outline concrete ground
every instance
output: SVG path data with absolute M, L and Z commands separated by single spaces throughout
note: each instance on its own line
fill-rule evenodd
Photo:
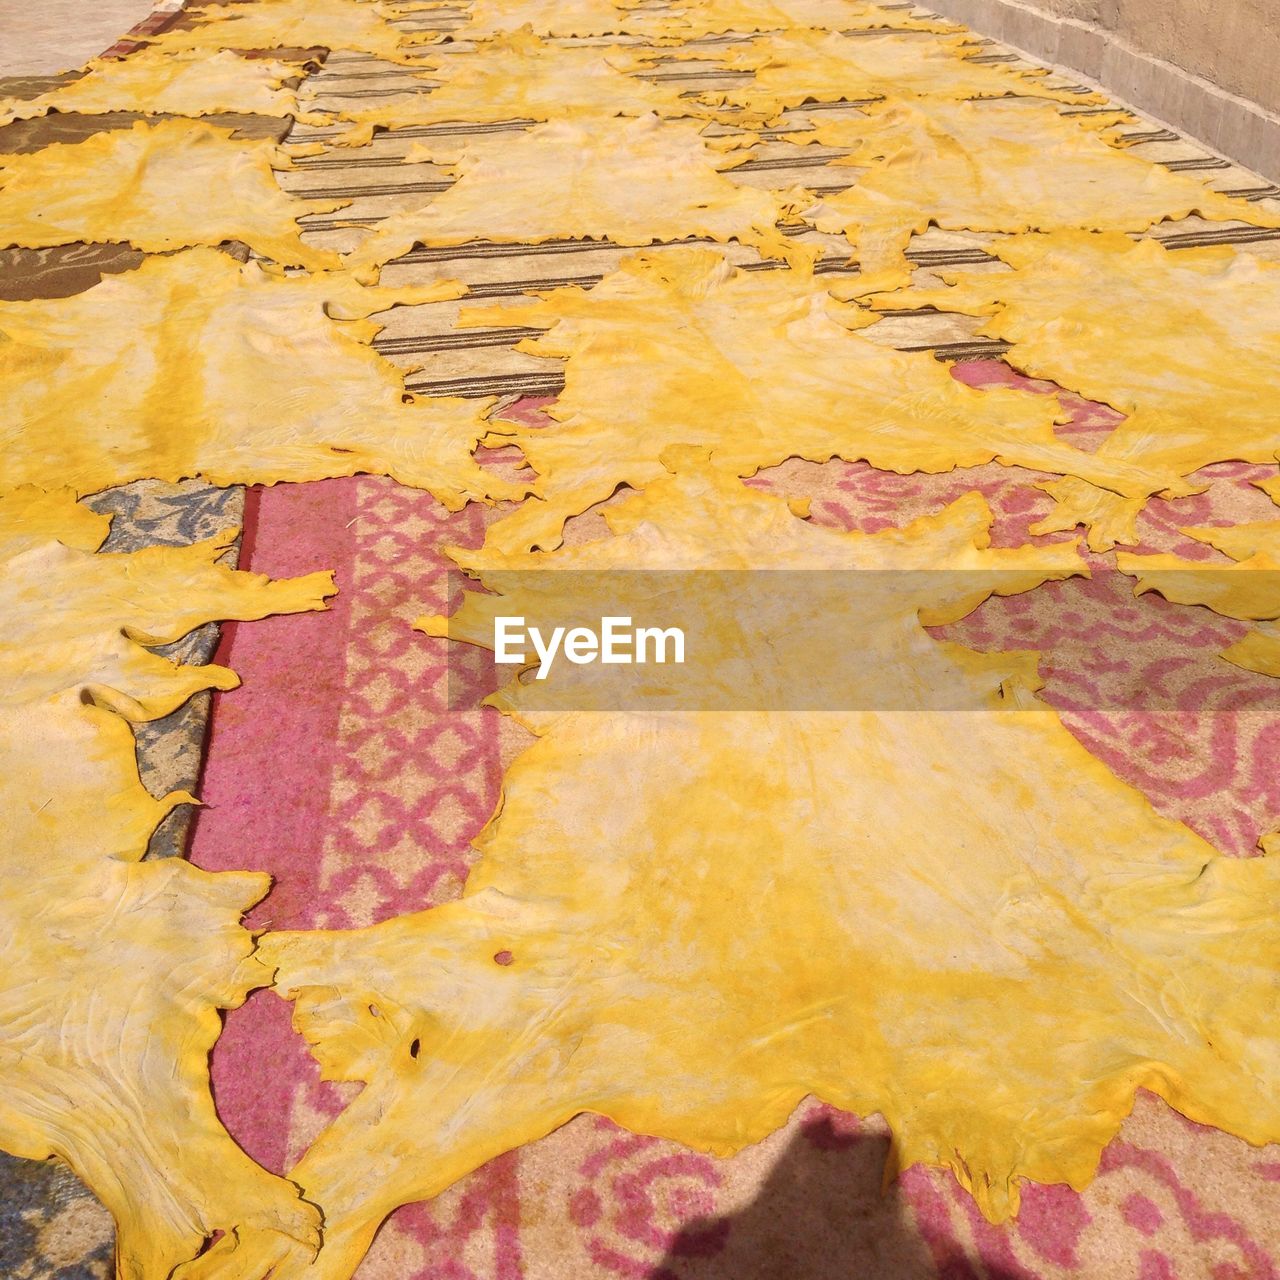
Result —
M 154 0 L 47 0 L 37 5 L 23 0 L 0 0 L 0 76 L 55 74 L 74 69 L 106 49 L 151 12 L 155 6 Z

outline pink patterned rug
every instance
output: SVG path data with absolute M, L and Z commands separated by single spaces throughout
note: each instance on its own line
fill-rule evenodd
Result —
M 915 1168 L 883 1195 L 879 1183 L 888 1140 L 883 1125 L 808 1103 L 782 1132 L 731 1160 L 715 1160 L 584 1116 L 542 1141 L 494 1161 L 431 1203 L 405 1207 L 388 1222 L 359 1274 L 362 1280 L 745 1280 L 874 1277 L 878 1280 L 1062 1280 L 1077 1276 L 1140 1280 L 1280 1280 L 1280 1148 L 1258 1150 L 1187 1121 L 1145 1094 L 1088 1191 L 1029 1187 L 1016 1225 L 992 1228 L 948 1175 Z M 342 590 L 331 612 L 226 627 L 220 655 L 245 681 L 216 705 L 192 857 L 206 868 L 263 868 L 277 885 L 251 922 L 287 928 L 359 926 L 456 897 L 474 857 L 469 844 L 495 807 L 502 769 L 527 739 L 490 710 L 447 711 L 444 645 L 409 630 L 412 618 L 449 607 L 444 542 L 478 545 L 491 514 L 475 508 L 450 516 L 428 496 L 377 478 L 252 491 L 243 565 L 276 576 L 334 567 Z M 1276 683 L 1229 666 L 1215 655 L 1244 630 L 1205 611 L 1132 596 L 1132 584 L 1095 557 L 1096 578 L 1047 585 L 1028 595 L 993 600 L 944 634 L 978 648 L 1039 648 L 1048 697 L 1085 745 L 1168 814 L 1186 821 L 1231 854 L 1245 856 L 1280 813 L 1280 719 Z M 249 1153 L 282 1173 L 352 1091 L 322 1084 L 281 999 L 262 992 L 230 1017 L 214 1058 L 214 1088 L 222 1116 Z M 996 545 L 1016 543 L 1051 504 L 1018 473 L 994 466 L 938 477 L 887 475 L 859 465 L 787 463 L 752 482 L 783 494 L 813 494 L 813 519 L 831 526 L 869 530 L 900 524 L 977 487 L 997 512 Z M 1144 548 L 1211 558 L 1177 526 L 1274 517 L 1275 508 L 1251 485 L 1265 470 L 1237 465 L 1212 468 L 1208 493 L 1176 504 L 1153 502 L 1143 521 Z M 1067 398 L 1075 420 L 1063 433 L 1088 448 L 1116 421 L 1110 411 Z M 1005 365 L 974 360 L 954 370 L 975 386 L 1011 380 Z M 520 408 L 534 421 L 543 402 L 528 400 Z

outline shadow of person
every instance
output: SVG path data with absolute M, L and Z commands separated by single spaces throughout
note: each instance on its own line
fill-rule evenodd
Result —
M 751 1203 L 731 1216 L 693 1221 L 682 1230 L 648 1280 L 939 1280 L 1024 1280 L 986 1267 L 978 1271 L 957 1255 L 939 1261 L 927 1246 L 895 1185 L 882 1192 L 882 1176 L 890 1144 L 886 1134 L 872 1131 L 838 1132 L 829 1117 L 821 1116 L 804 1122 Z

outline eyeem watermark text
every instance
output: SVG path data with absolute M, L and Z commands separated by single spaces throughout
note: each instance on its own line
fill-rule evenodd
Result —
M 585 665 L 597 662 L 608 665 L 645 664 L 649 662 L 683 664 L 685 660 L 685 635 L 681 628 L 634 627 L 631 616 L 603 616 L 599 628 L 555 626 L 547 635 L 537 626 L 526 626 L 524 616 L 497 616 L 494 620 L 494 661 L 499 664 L 526 665 L 530 662 L 525 643 L 531 646 L 538 663 L 536 679 L 545 681 L 558 655 L 562 653 L 572 664 Z

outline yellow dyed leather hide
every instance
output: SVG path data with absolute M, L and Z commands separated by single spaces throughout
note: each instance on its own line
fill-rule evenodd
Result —
M 1275 369 L 1280 358 L 1280 266 L 1228 247 L 1167 250 L 1154 240 L 1135 242 L 1119 233 L 1058 232 L 1003 241 L 992 248 L 1010 271 L 941 270 L 944 287 L 911 289 L 875 299 L 874 306 L 890 309 L 928 307 L 986 317 L 982 332 L 1014 344 L 1007 361 L 1031 376 L 1046 378 L 1128 414 L 1096 452 L 1096 460 L 1130 463 L 1186 477 L 1211 463 L 1233 460 L 1274 464 L 1280 454 L 1280 407 L 1273 393 Z M 1031 532 L 1049 532 L 1087 523 L 1093 550 L 1137 541 L 1134 522 L 1147 497 L 1094 488 L 1079 474 L 1046 486 L 1057 501 L 1056 511 Z
M 72 495 L 21 488 L 0 499 L 0 786 L 0 860 L 5 882 L 0 911 L 0 1147 L 21 1157 L 65 1160 L 116 1217 L 118 1280 L 163 1280 L 217 1232 L 250 1250 L 281 1237 L 308 1253 L 318 1245 L 319 1217 L 290 1184 L 257 1167 L 223 1131 L 209 1093 L 207 1057 L 221 1029 L 219 1010 L 236 1006 L 269 976 L 239 918 L 270 886 L 261 873 L 207 873 L 177 859 L 140 862 L 152 830 L 175 804 L 193 802 L 184 792 L 153 799 L 139 781 L 131 723 L 166 716 L 199 689 L 235 687 L 236 677 L 223 667 L 180 667 L 142 647 L 167 643 L 209 620 L 321 609 L 334 588 L 328 573 L 278 583 L 216 564 L 235 532 L 196 546 L 95 555 L 109 521 L 75 505 Z
M 199 475 L 217 484 L 299 482 L 372 471 L 428 490 L 453 510 L 474 498 L 517 497 L 524 491 L 480 469 L 471 451 L 488 426 L 482 415 L 493 401 L 414 397 L 405 392 L 402 374 L 368 345 L 381 327 L 366 317 L 394 305 L 454 298 L 463 288 L 453 282 L 396 289 L 362 287 L 344 273 L 284 278 L 210 248 L 145 261 L 137 270 L 110 277 L 74 298 L 0 304 L 0 447 L 11 456 L 6 483 L 67 484 L 84 494 L 144 477 L 172 480 Z
M 507 772 L 501 808 L 478 842 L 484 856 L 459 901 L 351 933 L 269 934 L 261 946 L 326 1077 L 366 1084 L 290 1173 L 325 1216 L 325 1242 L 315 1262 L 288 1242 L 217 1272 L 222 1277 L 329 1280 L 350 1276 L 382 1218 L 400 1203 L 433 1195 L 479 1164 L 586 1111 L 723 1155 L 769 1134 L 807 1093 L 862 1114 L 883 1113 L 895 1135 L 890 1171 L 920 1162 L 949 1166 L 996 1221 L 1015 1211 L 1022 1179 L 1083 1187 L 1142 1086 L 1156 1091 L 1190 1116 L 1262 1143 L 1280 1136 L 1274 975 L 1280 951 L 1274 859 L 1226 859 L 1092 759 L 1034 694 L 1034 655 L 982 654 L 932 641 L 921 627 L 960 618 L 993 592 L 1012 593 L 1083 571 L 1073 545 L 988 549 L 989 511 L 975 494 L 902 530 L 862 536 L 812 528 L 772 500 L 674 450 L 666 458 L 677 472 L 607 513 L 614 537 L 549 554 L 457 553 L 482 582 L 525 570 L 529 592 L 468 597 L 454 618 L 424 620 L 427 632 L 488 646 L 496 611 L 545 623 L 582 604 L 563 569 L 621 570 L 612 604 L 652 621 L 660 598 L 625 594 L 642 569 L 868 571 L 836 616 L 799 616 L 780 610 L 706 621 L 751 681 L 790 661 L 818 671 L 839 650 L 842 699 L 826 711 L 548 711 L 537 681 L 507 685 L 497 702 L 540 736 Z M 938 690 L 964 694 L 969 710 L 937 710 Z M 653 668 L 638 680 L 669 684 L 672 668 Z
M 272 170 L 290 166 L 288 156 L 271 141 L 233 139 L 231 131 L 198 121 L 177 119 L 135 123 L 130 129 L 101 132 L 75 144 L 54 143 L 29 154 L 0 156 L 0 247 L 42 248 L 79 242 L 128 244 L 152 254 L 237 240 L 282 265 L 319 269 L 338 265 L 335 255 L 309 248 L 300 239 L 299 216 L 342 209 L 347 201 L 305 200 L 284 193 Z
M 564 390 L 549 412 L 557 424 L 548 428 L 495 424 L 489 443 L 517 442 L 538 477 L 532 492 L 538 497 L 489 530 L 490 544 L 511 548 L 555 544 L 564 521 L 626 485 L 638 488 L 662 476 L 661 453 L 672 444 L 693 443 L 712 448 L 714 464 L 744 477 L 794 456 L 820 462 L 839 457 L 898 472 L 941 472 L 991 461 L 1089 477 L 1140 492 L 1152 483 L 1140 469 L 1109 468 L 1055 437 L 1056 400 L 1009 390 L 973 391 L 927 353 L 898 352 L 861 335 L 875 315 L 831 298 L 820 278 L 786 270 L 736 271 L 715 251 L 689 248 L 635 256 L 593 289 L 566 288 L 529 302 L 464 311 L 464 324 L 551 326 L 546 336 L 520 344 L 523 351 L 567 358 Z

